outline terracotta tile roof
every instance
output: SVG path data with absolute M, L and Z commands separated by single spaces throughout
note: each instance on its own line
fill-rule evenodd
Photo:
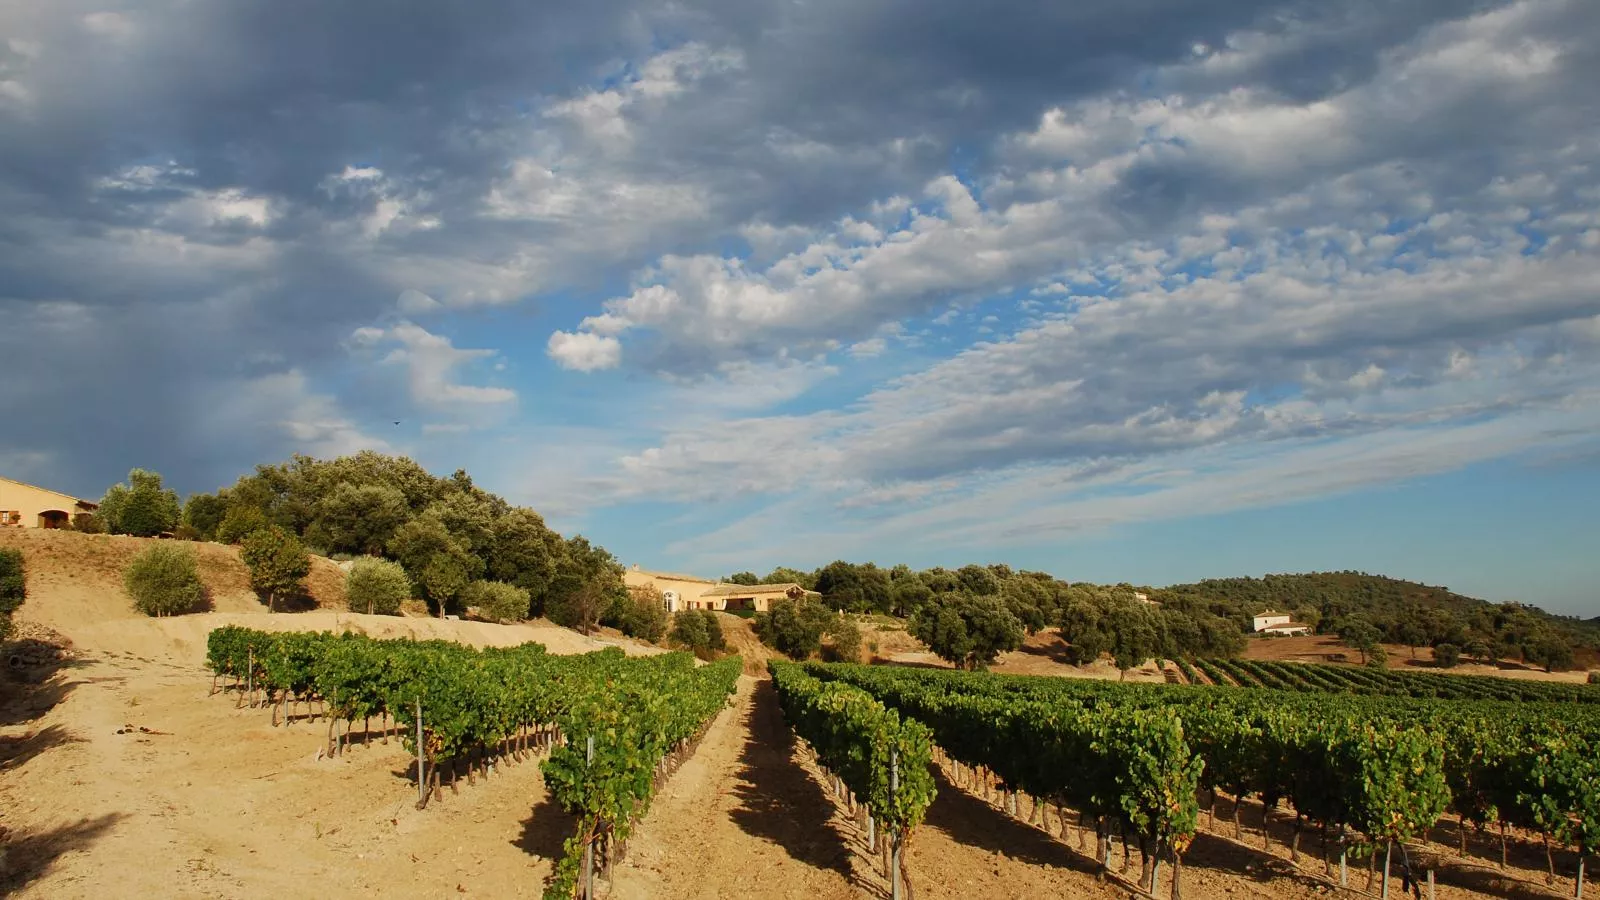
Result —
M 743 596 L 750 596 L 772 594 L 786 594 L 793 589 L 806 590 L 796 583 L 745 585 L 727 583 L 720 584 L 706 592 L 703 596 L 710 597 Z M 817 594 L 813 591 L 804 591 L 808 594 Z
M 694 582 L 714 585 L 720 583 L 715 580 L 684 574 L 661 572 L 642 570 L 627 569 L 624 574 L 667 580 Z

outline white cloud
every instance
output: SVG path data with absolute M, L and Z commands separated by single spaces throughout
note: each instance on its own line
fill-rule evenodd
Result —
M 613 368 L 621 363 L 621 343 L 615 338 L 586 332 L 572 333 L 557 331 L 549 337 L 546 353 L 563 368 L 585 372 Z
M 214 402 L 208 404 L 199 427 L 212 443 L 225 444 L 243 438 L 262 446 L 289 446 L 293 452 L 328 458 L 367 449 L 383 452 L 395 452 L 387 442 L 366 433 L 343 412 L 334 396 L 316 391 L 305 373 L 295 368 L 258 377 L 219 383 L 212 391 Z
M 438 310 L 442 305 L 437 300 L 425 293 L 412 288 L 408 288 L 400 293 L 396 302 L 396 308 L 403 315 L 420 315 Z
M 851 345 L 849 351 L 855 358 L 871 358 L 882 354 L 887 349 L 887 342 L 884 338 L 876 337 Z
M 452 411 L 461 407 L 492 406 L 516 401 L 517 393 L 509 388 L 462 384 L 456 380 L 459 369 L 474 361 L 494 358 L 496 351 L 485 349 L 457 349 L 447 337 L 432 333 L 409 321 L 403 320 L 388 328 L 365 326 L 353 332 L 348 343 L 354 347 L 372 349 L 386 343 L 397 344 L 380 360 L 385 364 L 400 366 L 406 370 L 410 398 L 419 405 L 438 411 Z

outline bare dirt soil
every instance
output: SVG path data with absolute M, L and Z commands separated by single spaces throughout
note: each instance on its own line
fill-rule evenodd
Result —
M 1153 661 L 1130 670 L 1124 676 L 1109 660 L 1103 659 L 1082 667 L 1073 663 L 1069 645 L 1054 629 L 1027 636 L 1019 650 L 1001 654 L 990 670 L 1004 674 L 1123 680 L 1130 682 L 1163 682 L 1166 677 Z M 863 641 L 877 646 L 877 650 L 869 652 L 871 662 L 934 668 L 953 668 L 952 664 L 939 658 L 903 629 L 884 625 L 873 625 L 863 630 Z
M 1587 671 L 1546 672 L 1539 668 L 1511 661 L 1502 661 L 1494 665 L 1466 662 L 1447 670 L 1439 669 L 1434 663 L 1432 647 L 1409 648 L 1403 645 L 1385 644 L 1388 668 L 1403 671 L 1424 671 L 1468 675 L 1486 675 L 1509 678 L 1574 683 L 1585 683 Z M 1326 635 L 1305 635 L 1299 636 L 1248 639 L 1243 659 L 1269 661 L 1298 661 L 1319 663 L 1360 665 L 1362 659 L 1357 651 L 1340 643 L 1337 637 Z

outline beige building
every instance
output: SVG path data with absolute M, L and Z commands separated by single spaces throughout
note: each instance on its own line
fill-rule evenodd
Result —
M 90 514 L 98 508 L 97 503 L 5 478 L 0 476 L 0 527 L 49 528 L 62 528 L 72 523 L 77 516 Z
M 652 586 L 663 594 L 667 612 L 696 609 L 727 611 L 769 611 L 772 601 L 786 597 L 821 596 L 794 583 L 747 586 L 678 574 L 647 571 L 635 565 L 624 571 L 624 583 L 630 587 Z

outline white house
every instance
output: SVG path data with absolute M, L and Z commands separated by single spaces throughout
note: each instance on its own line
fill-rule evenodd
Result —
M 1291 615 L 1271 610 L 1253 616 L 1253 631 L 1257 633 L 1284 635 L 1300 634 L 1309 633 L 1311 629 L 1309 625 L 1293 622 Z

